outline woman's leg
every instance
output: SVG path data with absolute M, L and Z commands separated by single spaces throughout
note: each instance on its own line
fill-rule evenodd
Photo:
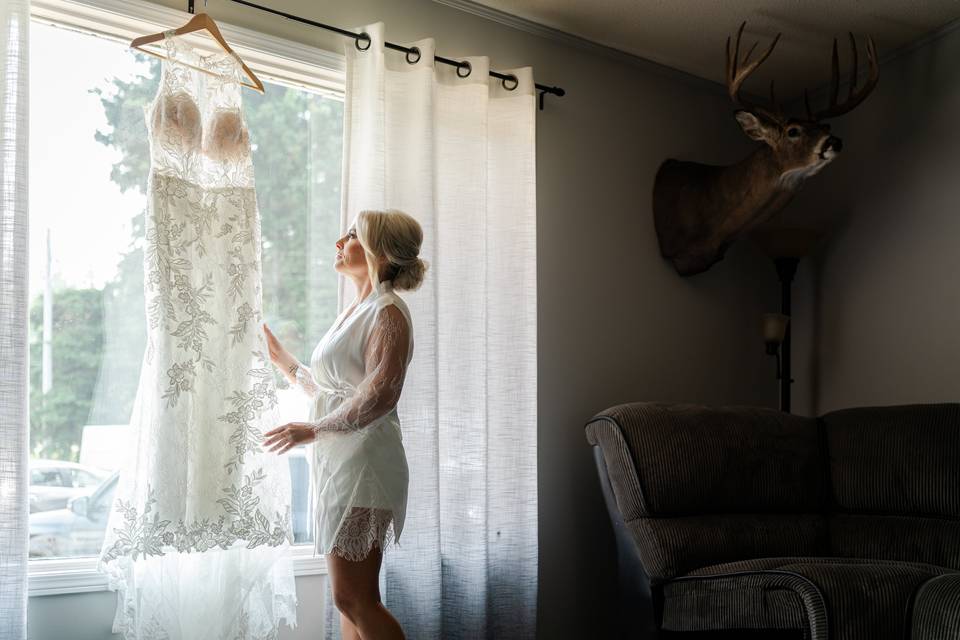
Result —
M 345 614 L 340 612 L 341 636 L 342 640 L 363 640 L 360 635 L 357 629 Z
M 405 640 L 405 636 L 398 622 L 382 604 L 379 591 L 378 577 L 382 559 L 382 549 L 375 545 L 365 559 L 357 562 L 348 560 L 335 554 L 327 555 L 328 572 L 335 605 L 357 630 L 362 640 Z

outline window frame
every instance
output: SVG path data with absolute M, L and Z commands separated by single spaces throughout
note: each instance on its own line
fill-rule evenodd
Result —
M 345 89 L 345 63 L 343 55 L 301 43 L 217 21 L 224 37 L 255 73 L 264 80 L 308 90 L 334 99 L 343 100 Z M 189 13 L 142 0 L 31 0 L 31 20 L 102 37 L 126 44 L 137 36 L 161 31 L 186 22 L 190 17 Z M 97 557 L 88 556 L 76 558 L 28 559 L 28 596 L 38 596 L 103 591 L 108 590 L 106 576 L 96 571 Z M 295 576 L 328 574 L 325 556 L 313 554 L 313 543 L 293 545 L 291 549 Z M 217 51 L 211 39 L 200 36 L 194 41 L 198 48 Z

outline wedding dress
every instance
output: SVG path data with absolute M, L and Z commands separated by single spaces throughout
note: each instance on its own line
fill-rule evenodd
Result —
M 249 137 L 242 114 L 239 58 L 227 53 L 204 56 L 170 30 L 163 37 L 168 59 L 163 62 L 160 87 L 152 103 L 145 107 L 151 154 L 144 252 L 148 340 L 129 426 L 129 437 L 98 563 L 119 600 L 112 630 L 129 639 L 199 640 L 276 639 L 281 619 L 296 627 L 296 596 L 290 545 L 292 541 L 290 476 L 287 458 L 260 448 L 263 433 L 279 425 L 276 387 L 261 324 L 261 241 Z M 211 70 L 211 76 L 192 67 Z
M 408 469 L 396 407 L 413 350 L 412 320 L 406 303 L 394 292 L 392 280 L 381 282 L 351 310 L 345 310 L 313 350 L 308 368 L 301 364 L 295 372 L 297 385 L 312 400 L 309 422 L 316 432 L 316 438 L 310 445 L 312 503 L 315 515 L 315 554 L 334 554 L 353 561 L 363 560 L 375 545 L 385 552 L 388 541 L 398 543 L 405 519 L 408 483 Z

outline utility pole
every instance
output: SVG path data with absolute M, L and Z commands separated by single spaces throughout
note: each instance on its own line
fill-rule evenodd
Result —
M 46 262 L 43 307 L 42 363 L 42 392 L 45 396 L 52 387 L 52 303 L 53 299 L 52 276 L 51 230 L 47 226 L 46 233 Z

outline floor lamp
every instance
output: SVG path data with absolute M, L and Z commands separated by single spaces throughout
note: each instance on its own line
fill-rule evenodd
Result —
M 823 235 L 820 230 L 797 228 L 762 228 L 751 233 L 751 237 L 764 253 L 773 261 L 781 287 L 781 306 L 779 314 L 764 314 L 763 331 L 768 354 L 777 355 L 777 374 L 780 384 L 780 410 L 789 413 L 791 405 L 791 337 L 792 313 L 791 302 L 792 284 L 800 259 L 809 254 Z

